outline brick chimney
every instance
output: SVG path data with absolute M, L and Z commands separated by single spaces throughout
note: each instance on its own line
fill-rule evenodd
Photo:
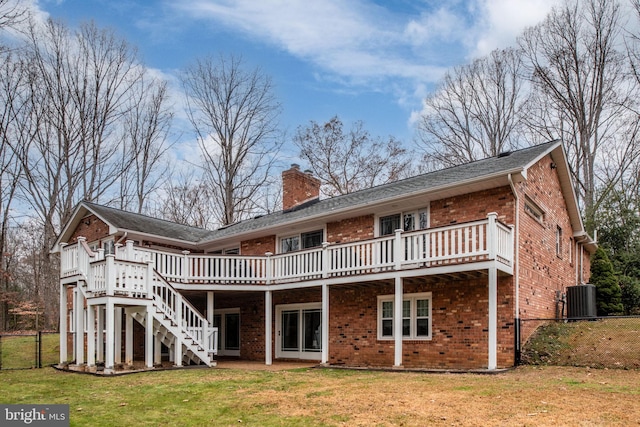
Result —
M 320 188 L 320 180 L 312 176 L 310 172 L 301 172 L 298 164 L 292 164 L 290 169 L 282 172 L 283 194 L 283 210 L 289 210 L 306 202 L 319 198 Z

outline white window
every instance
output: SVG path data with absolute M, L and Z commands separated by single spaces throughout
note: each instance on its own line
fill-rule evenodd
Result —
M 432 295 L 429 291 L 428 293 L 405 294 L 403 297 L 402 308 L 402 329 L 403 339 L 408 340 L 430 340 L 432 328 L 431 307 Z M 378 296 L 378 340 L 390 340 L 394 338 L 394 295 Z
M 535 219 L 540 223 L 544 223 L 544 211 L 531 199 L 527 196 L 525 196 L 525 202 L 524 209 L 526 213 L 527 213 Z
M 214 311 L 213 326 L 218 328 L 218 354 L 222 356 L 240 356 L 240 308 L 232 308 L 230 309 L 220 309 Z
M 378 235 L 382 236 L 394 234 L 396 229 L 401 229 L 405 231 L 409 231 L 425 229 L 429 227 L 429 222 L 428 209 L 424 208 L 419 210 L 400 213 L 379 217 L 378 226 Z
M 562 229 L 559 225 L 556 228 L 556 255 L 561 258 L 562 258 L 562 238 L 563 232 L 562 234 Z
M 305 249 L 309 249 L 322 246 L 324 238 L 324 230 L 314 230 L 316 231 L 307 232 L 296 235 L 280 238 L 281 246 L 280 244 L 281 253 L 285 253 Z

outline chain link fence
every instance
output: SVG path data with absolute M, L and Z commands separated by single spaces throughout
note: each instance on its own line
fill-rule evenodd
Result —
M 617 316 L 613 317 L 600 317 L 580 319 L 519 319 L 519 330 L 523 332 L 520 345 L 519 364 L 570 366 L 601 368 L 640 369 L 640 316 Z
M 40 368 L 58 363 L 59 359 L 59 334 L 55 332 L 39 331 L 35 332 L 7 333 L 0 334 L 0 369 L 29 369 Z

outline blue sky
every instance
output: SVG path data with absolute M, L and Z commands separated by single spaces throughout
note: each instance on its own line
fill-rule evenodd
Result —
M 447 68 L 467 62 L 496 48 L 512 45 L 521 30 L 542 20 L 557 0 L 394 0 L 172 0 L 41 0 L 34 5 L 44 14 L 74 26 L 80 22 L 93 19 L 100 27 L 110 27 L 138 48 L 144 63 L 173 82 L 179 70 L 196 58 L 219 53 L 241 55 L 249 67 L 259 66 L 273 79 L 277 97 L 283 105 L 281 124 L 291 137 L 298 125 L 307 125 L 310 120 L 325 121 L 337 114 L 346 124 L 361 119 L 372 134 L 385 137 L 391 135 L 409 144 L 414 137 L 413 124 L 421 109 L 421 100 L 432 90 Z

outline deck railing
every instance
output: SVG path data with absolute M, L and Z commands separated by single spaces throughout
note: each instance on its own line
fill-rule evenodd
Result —
M 489 214 L 487 219 L 459 224 L 408 232 L 397 230 L 394 235 L 362 241 L 340 244 L 325 244 L 320 248 L 275 255 L 268 253 L 263 256 L 192 254 L 187 251 L 175 253 L 134 246 L 131 240 L 124 246 L 116 244 L 116 255 L 105 255 L 100 251 L 90 258 L 76 245 L 63 246 L 61 272 L 63 278 L 83 273 L 91 278 L 91 290 L 95 292 L 135 293 L 142 297 L 150 295 L 148 280 L 154 270 L 170 283 L 209 284 L 259 284 L 284 283 L 304 280 L 376 273 L 395 270 L 430 267 L 490 260 L 494 260 L 511 268 L 513 261 L 513 228 L 497 221 L 497 214 Z

